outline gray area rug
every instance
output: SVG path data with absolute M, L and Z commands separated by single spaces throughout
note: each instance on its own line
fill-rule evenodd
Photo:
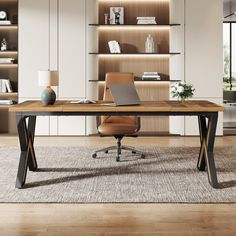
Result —
M 28 172 L 27 178 L 27 182 L 24 189 L 15 189 L 15 180 L 18 166 L 19 156 L 19 148 L 0 148 L 0 202 L 21 203 L 45 203 L 49 202 L 60 203 L 126 203 L 130 202 L 153 203 L 203 203 L 236 202 L 236 148 L 230 147 L 221 148 L 217 147 L 215 150 L 217 170 L 220 187 L 219 189 L 214 189 L 209 185 L 206 172 L 199 172 L 196 167 L 199 149 L 197 148 L 153 148 L 143 149 L 146 153 L 146 160 L 139 159 L 139 157 L 124 153 L 120 163 L 115 162 L 115 153 L 107 154 L 100 154 L 99 159 L 92 159 L 91 155 L 94 149 L 82 147 L 35 147 L 38 160 L 39 171 L 35 172 Z

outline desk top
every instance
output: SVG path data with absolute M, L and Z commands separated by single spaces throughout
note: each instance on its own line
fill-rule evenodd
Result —
M 194 113 L 195 112 L 221 112 L 225 109 L 221 106 L 208 101 L 202 101 L 196 100 L 198 101 L 188 101 L 184 102 L 174 101 L 152 101 L 142 102 L 141 105 L 135 106 L 117 106 L 119 107 L 103 105 L 103 101 L 99 101 L 95 104 L 73 104 L 68 101 L 58 101 L 53 105 L 47 106 L 43 105 L 40 101 L 27 101 L 10 107 L 9 110 L 11 112 L 26 112 L 24 113 L 30 112 L 34 113 L 41 112 L 46 112 L 55 113 L 59 112 L 66 113 L 91 113 L 108 112 L 106 113 L 113 112 L 138 112 L 142 113 L 166 112 L 180 113 L 182 112 L 186 113 L 190 112 Z

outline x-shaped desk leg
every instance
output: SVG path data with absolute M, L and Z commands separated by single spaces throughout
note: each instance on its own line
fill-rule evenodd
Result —
M 214 148 L 216 131 L 218 118 L 218 114 L 216 113 L 213 114 L 207 117 L 203 116 L 199 116 L 199 126 L 201 143 L 201 147 L 197 166 L 200 171 L 205 171 L 205 167 L 207 166 L 207 170 L 209 182 L 210 183 L 212 187 L 216 188 L 218 187 L 218 183 L 216 170 L 214 158 Z M 208 124 L 206 120 L 206 119 L 208 118 Z
M 18 132 L 21 151 L 20 159 L 16 181 L 16 188 L 21 188 L 24 186 L 26 178 L 28 166 L 30 171 L 36 171 L 37 169 L 37 163 L 34 148 L 34 137 L 35 133 L 36 117 L 34 116 L 30 116 L 28 120 L 28 125 L 26 121 L 27 117 L 23 116 L 22 115 L 17 113 L 16 118 L 17 122 L 17 126 Z

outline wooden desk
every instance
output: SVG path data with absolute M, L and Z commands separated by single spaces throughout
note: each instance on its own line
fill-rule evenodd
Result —
M 218 118 L 218 113 L 224 111 L 223 107 L 207 101 L 189 101 L 184 103 L 175 101 L 148 102 L 144 102 L 139 106 L 119 106 L 121 107 L 106 106 L 99 102 L 96 104 L 72 104 L 68 101 L 58 101 L 52 106 L 44 106 L 38 101 L 26 101 L 26 102 L 10 107 L 10 112 L 16 112 L 17 126 L 21 150 L 19 165 L 16 182 L 16 188 L 23 188 L 26 180 L 28 166 L 30 171 L 37 171 L 37 163 L 34 148 L 34 141 L 36 118 L 38 116 L 98 116 L 102 115 L 125 116 L 129 115 L 140 116 L 197 116 L 199 122 L 200 140 L 201 144 L 197 167 L 201 171 L 205 171 L 207 165 L 208 180 L 212 187 L 217 188 L 218 184 L 214 158 L 214 147 L 216 130 Z

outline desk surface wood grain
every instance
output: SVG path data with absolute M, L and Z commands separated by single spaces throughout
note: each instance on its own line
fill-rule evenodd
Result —
M 43 105 L 40 101 L 27 101 L 10 107 L 9 110 L 11 112 L 53 112 L 85 112 L 97 113 L 96 112 L 138 112 L 176 112 L 176 113 L 181 112 L 221 112 L 225 109 L 221 106 L 208 101 L 189 101 L 185 102 L 171 101 L 152 101 L 142 102 L 141 105 L 135 106 L 112 106 L 104 105 L 102 101 L 99 101 L 95 104 L 74 104 L 69 101 L 58 101 L 53 105 L 47 106 Z

